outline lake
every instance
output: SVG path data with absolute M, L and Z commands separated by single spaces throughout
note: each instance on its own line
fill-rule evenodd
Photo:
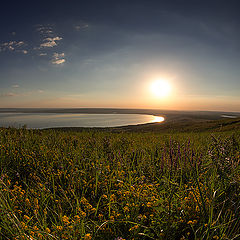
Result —
M 130 125 L 134 125 L 147 123 L 160 122 L 164 121 L 164 117 L 150 115 L 134 114 L 78 114 L 56 113 L 0 113 L 0 127 L 21 127 L 25 125 L 29 128 L 38 129 L 60 127 L 112 127 Z

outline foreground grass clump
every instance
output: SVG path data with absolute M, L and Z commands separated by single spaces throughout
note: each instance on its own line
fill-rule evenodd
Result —
M 1 128 L 0 136 L 0 239 L 111 239 L 115 240 L 130 239 L 238 239 L 240 226 L 240 144 L 240 132 L 215 133 L 213 137 L 210 133 L 180 134 L 129 133 L 112 133 L 91 131 L 79 133 L 66 133 L 51 130 L 43 131 L 21 129 Z

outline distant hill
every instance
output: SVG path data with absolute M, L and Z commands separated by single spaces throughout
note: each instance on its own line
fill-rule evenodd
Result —
M 70 131 L 80 131 L 93 130 L 100 131 L 121 132 L 158 132 L 166 133 L 189 132 L 208 132 L 206 131 L 215 132 L 231 131 L 233 130 L 240 131 L 240 118 L 235 118 L 215 120 L 210 120 L 196 119 L 187 117 L 180 118 L 159 123 L 153 123 L 138 125 L 132 125 L 119 127 L 101 128 L 80 128 L 76 127 L 62 128 L 54 128 L 55 130 Z
M 219 131 L 225 131 L 240 130 L 240 118 L 231 119 L 209 120 L 203 120 L 188 118 L 184 118 L 180 119 L 170 120 L 165 123 L 157 123 L 149 124 L 134 126 L 129 126 L 117 128 L 126 131 L 140 131 L 169 132 L 190 132 Z

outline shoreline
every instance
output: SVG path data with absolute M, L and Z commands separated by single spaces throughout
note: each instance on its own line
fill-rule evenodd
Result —
M 32 128 L 30 129 L 46 130 L 50 129 L 72 131 L 96 130 L 103 131 L 151 131 L 155 130 L 158 131 L 160 130 L 179 129 L 183 131 L 194 125 L 206 125 L 206 123 L 211 122 L 225 120 L 235 120 L 240 117 L 240 113 L 226 112 L 202 111 L 177 111 L 167 110 L 145 109 L 126 109 L 104 108 L 75 108 L 67 109 L 63 108 L 39 109 L 33 108 L 29 109 L 23 108 L 0 108 L 0 113 L 18 113 L 29 114 L 33 113 L 45 114 L 49 113 L 56 114 L 118 114 L 139 114 L 144 115 L 159 116 L 164 118 L 164 121 L 160 122 L 151 122 L 136 124 L 122 125 L 110 127 L 70 127 L 72 126 L 54 127 Z M 232 118 L 225 118 L 226 115 Z

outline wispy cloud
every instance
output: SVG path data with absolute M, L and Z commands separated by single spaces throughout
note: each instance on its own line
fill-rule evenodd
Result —
M 65 54 L 63 53 L 54 53 L 53 56 L 53 58 L 51 62 L 53 64 L 58 65 L 62 64 L 66 61 L 64 57 L 65 57 Z
M 9 93 L 4 93 L 0 94 L 1 97 L 13 97 L 18 96 L 18 94 L 11 92 L 7 92 Z
M 63 64 L 65 61 L 65 59 L 61 59 L 57 60 L 52 60 L 52 64 L 57 64 L 55 65 Z
M 44 93 L 44 90 L 39 89 L 37 90 L 27 91 L 19 93 L 13 92 L 0 93 L 0 97 L 25 97 L 33 95 L 40 94 Z M 14 86 L 13 84 L 12 88 Z
M 40 35 L 42 39 L 41 38 L 42 43 L 40 43 L 40 47 L 38 48 L 34 48 L 37 49 L 46 48 L 50 48 L 54 47 L 58 45 L 58 41 L 62 40 L 62 37 L 58 37 L 53 28 L 53 25 L 38 25 L 36 29 L 36 30 Z
M 41 48 L 46 47 L 52 47 L 57 46 L 57 41 L 59 41 L 63 39 L 60 37 L 55 37 L 53 38 L 47 38 L 42 41 L 45 41 L 41 44 L 40 45 Z
M 25 42 L 21 41 L 10 41 L 8 42 L 7 42 L 0 44 L 0 51 L 14 51 L 21 52 L 25 54 L 27 54 L 27 51 L 23 49 L 21 49 L 27 45 Z
M 37 29 L 36 27 L 37 32 L 38 32 L 44 37 L 49 37 L 54 35 L 53 26 L 54 25 L 47 24 L 45 25 L 37 25 Z
M 13 85 L 12 84 L 12 88 L 17 88 L 21 87 L 17 84 Z
M 63 53 L 55 53 L 54 52 L 53 57 L 57 59 L 62 58 L 64 58 L 65 54 Z
M 64 57 L 64 53 L 55 53 L 52 55 L 51 49 L 59 45 L 59 42 L 64 39 L 63 38 L 57 34 L 54 28 L 54 25 L 46 24 L 44 25 L 39 25 L 35 26 L 35 34 L 38 33 L 39 41 L 38 43 L 30 42 L 28 43 L 24 41 L 14 40 L 14 39 L 4 42 L 0 43 L 0 54 L 1 52 L 5 52 L 20 53 L 26 55 L 30 53 L 31 53 L 31 55 L 43 56 L 47 56 L 48 60 L 53 64 L 58 65 L 62 64 L 66 61 Z M 12 37 L 13 39 L 16 34 L 16 32 L 11 32 Z M 85 26 L 80 26 L 83 27 Z
M 81 23 L 74 26 L 74 27 L 76 31 L 80 31 L 81 30 L 89 27 L 89 24 L 85 23 Z

